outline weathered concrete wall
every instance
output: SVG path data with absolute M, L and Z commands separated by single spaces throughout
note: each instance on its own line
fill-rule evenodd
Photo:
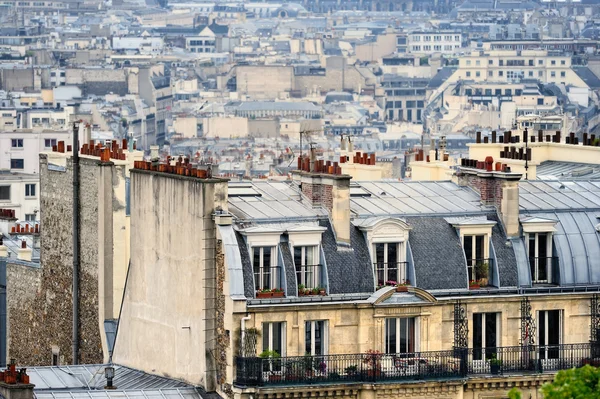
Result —
M 120 325 L 113 359 L 117 363 L 143 370 L 185 380 L 190 383 L 200 385 L 210 391 L 216 389 L 217 328 L 216 279 L 216 230 L 211 215 L 216 207 L 227 208 L 227 186 L 225 181 L 216 179 L 201 179 L 132 170 L 131 195 L 131 240 L 136 243 L 131 249 L 131 263 Z
M 23 91 L 27 89 L 32 90 L 34 87 L 34 71 L 31 69 L 3 69 L 1 72 L 1 82 L 0 89 L 7 91 Z
M 120 69 L 114 70 L 108 69 L 67 69 L 65 77 L 66 85 L 77 85 L 81 87 L 84 95 L 92 94 L 97 95 L 105 95 L 111 93 L 122 95 L 128 94 L 128 84 L 125 70 Z
M 280 129 L 280 123 L 278 118 L 276 119 L 248 119 L 248 136 L 252 137 L 269 138 L 275 137 L 279 137 Z

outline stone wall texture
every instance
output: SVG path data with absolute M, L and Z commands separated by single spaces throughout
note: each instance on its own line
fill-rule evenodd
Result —
M 45 155 L 40 155 L 40 207 L 42 231 L 41 236 L 41 269 L 38 287 L 35 293 L 30 292 L 22 298 L 27 302 L 27 312 L 14 312 L 10 317 L 10 352 L 21 364 L 44 365 L 51 365 L 53 348 L 58 349 L 61 361 L 67 364 L 72 364 L 72 278 L 73 274 L 72 217 L 72 160 L 67 159 L 66 171 L 48 170 L 48 163 Z M 97 200 L 98 196 L 98 173 L 97 160 L 81 159 L 80 214 L 81 235 L 80 240 L 80 363 L 95 364 L 103 362 L 103 357 L 98 318 L 98 258 L 97 254 L 98 242 Z M 15 278 L 19 279 L 26 275 L 25 268 L 21 268 L 16 273 Z

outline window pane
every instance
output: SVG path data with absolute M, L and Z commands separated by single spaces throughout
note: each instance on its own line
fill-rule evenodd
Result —
M 396 342 L 396 326 L 397 318 L 386 318 L 386 333 L 385 340 L 386 338 L 385 345 L 386 353 L 392 354 L 393 353 L 397 353 Z
M 270 333 L 269 329 L 270 323 L 263 323 L 262 326 L 262 331 L 263 341 L 262 345 L 263 351 L 271 349 L 270 348 L 269 344 L 270 338 Z
M 483 259 L 484 257 L 484 236 L 482 235 L 477 235 L 475 238 L 475 242 L 476 246 L 475 251 L 476 259 Z
M 545 258 L 549 256 L 547 252 L 547 234 L 543 233 L 538 233 L 538 257 L 543 258 Z
M 483 346 L 483 336 L 482 313 L 474 313 L 473 316 L 473 341 L 474 355 L 474 359 L 478 360 L 482 360 L 482 353 L 481 349 Z
M 557 345 L 561 343 L 559 341 L 560 337 L 560 310 L 553 310 L 548 312 L 548 316 L 547 314 L 548 320 L 548 345 Z
M 546 312 L 541 311 L 543 312 L 539 312 L 539 318 L 538 323 L 539 325 L 538 342 L 539 345 L 542 346 L 546 345 L 546 321 L 545 323 L 546 317 Z
M 491 355 L 495 353 L 495 348 L 497 345 L 496 337 L 497 327 L 497 313 L 485 313 L 486 332 L 485 336 L 486 358 L 490 359 Z
M 318 321 L 314 323 L 315 331 L 314 355 L 323 355 L 323 348 L 322 335 L 324 331 L 324 321 Z
M 275 322 L 277 323 L 273 323 L 273 329 L 272 350 L 274 350 L 281 355 L 283 355 L 282 348 L 283 348 L 282 335 L 283 323 L 281 322 Z
M 472 237 L 472 236 L 464 236 L 463 243 L 465 254 L 467 260 L 473 259 Z
M 312 323 L 313 322 L 309 321 L 305 322 L 305 353 L 310 354 L 312 354 L 311 330 Z
M 264 247 L 263 250 L 263 262 L 262 266 L 265 267 L 270 267 L 271 265 L 271 247 Z

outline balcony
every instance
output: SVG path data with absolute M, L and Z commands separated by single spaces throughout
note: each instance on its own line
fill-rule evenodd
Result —
M 268 299 L 272 297 L 284 297 L 283 282 L 283 271 L 281 266 L 273 266 L 271 267 L 259 267 L 254 269 L 254 278 L 256 294 L 256 299 Z
M 532 284 L 552 284 L 552 279 L 553 271 L 558 270 L 558 257 L 530 257 L 529 260 Z
M 544 346 L 525 346 L 482 348 L 463 348 L 445 351 L 392 354 L 384 354 L 376 352 L 357 354 L 289 357 L 276 358 L 236 357 L 236 377 L 234 385 L 242 387 L 294 385 L 365 383 L 379 383 L 421 380 L 452 379 L 459 379 L 471 376 L 510 373 L 535 373 L 550 372 L 578 367 L 588 364 L 595 365 L 600 364 L 600 343 L 584 343 Z
M 468 279 L 471 287 L 477 286 L 482 287 L 488 286 L 489 282 L 489 278 L 492 274 L 493 266 L 493 258 L 482 258 L 480 259 L 467 259 Z
M 322 284 L 322 265 L 318 264 L 313 265 L 296 265 L 296 279 L 298 290 L 298 296 L 324 295 L 325 291 L 326 291 Z
M 379 288 L 392 285 L 394 286 L 398 283 L 404 283 L 407 278 L 407 268 L 408 262 L 398 262 L 388 263 L 376 262 L 374 265 L 376 276 L 378 289 Z

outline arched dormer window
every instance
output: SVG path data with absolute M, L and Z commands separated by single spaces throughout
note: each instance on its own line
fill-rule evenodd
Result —
M 366 235 L 370 250 L 374 274 L 377 287 L 399 283 L 404 283 L 408 281 L 407 258 L 407 245 L 410 227 L 404 220 L 396 218 L 371 218 L 356 224 Z

